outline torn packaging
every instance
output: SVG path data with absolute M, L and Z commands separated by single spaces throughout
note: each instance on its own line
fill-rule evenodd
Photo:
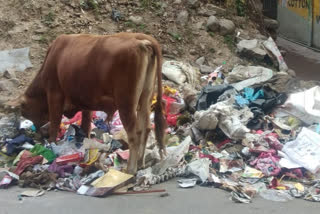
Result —
M 224 85 L 211 86 L 213 85 L 208 85 L 203 88 L 199 96 L 196 107 L 198 111 L 200 110 L 204 110 L 208 109 L 211 105 L 217 103 L 217 101 L 220 95 L 221 95 L 226 91 L 232 89 L 233 89 L 233 87 L 229 85 L 223 84 Z
M 195 126 L 203 130 L 213 130 L 216 128 L 217 124 L 221 130 L 230 138 L 236 140 L 245 138 L 246 133 L 251 131 L 245 126 L 252 117 L 253 119 L 253 114 L 248 107 L 238 110 L 233 107 L 235 101 L 233 97 L 229 99 L 215 104 L 211 106 L 208 110 L 204 111 L 199 111 L 195 113 L 194 117 L 196 121 Z
M 92 182 L 92 186 L 82 187 L 78 193 L 96 197 L 103 197 L 111 194 L 116 190 L 125 186 L 133 182 L 134 177 L 132 175 L 126 174 L 116 170 L 112 169 L 110 169 L 105 175 Z

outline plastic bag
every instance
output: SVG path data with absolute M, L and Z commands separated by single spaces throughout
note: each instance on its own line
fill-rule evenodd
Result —
M 5 70 L 9 68 L 13 68 L 17 71 L 21 72 L 25 70 L 26 68 L 30 68 L 33 66 L 32 65 L 29 58 L 29 49 L 31 48 L 22 48 L 20 49 L 16 49 L 10 50 L 0 51 L 0 73 L 4 72 Z
M 245 66 L 240 65 L 235 67 L 234 67 L 232 71 L 225 80 L 225 83 L 231 84 L 234 88 L 240 91 L 245 88 L 256 84 L 260 84 L 267 81 L 272 78 L 273 74 L 273 70 L 264 67 L 258 66 L 249 66 L 245 67 Z
M 169 79 L 180 85 L 184 83 L 187 79 L 186 75 L 183 72 L 179 65 L 179 62 L 173 61 L 165 61 L 167 62 L 163 63 L 162 69 L 162 73 Z
M 279 71 L 287 71 L 288 69 L 288 67 L 285 62 L 282 55 L 281 54 L 276 44 L 272 38 L 273 37 L 269 37 L 265 42 L 263 42 L 264 47 L 272 53 L 277 60 L 279 65 Z
M 286 202 L 290 200 L 293 200 L 293 198 L 290 194 L 285 191 L 281 190 L 268 189 L 268 190 L 263 191 L 259 193 L 261 197 L 267 200 L 269 200 L 279 202 Z
M 295 93 L 290 95 L 288 99 L 284 104 L 283 106 L 283 110 L 305 122 L 306 124 L 311 125 L 314 123 L 320 123 L 320 86 L 317 86 L 302 92 Z
M 303 127 L 297 138 L 293 141 L 289 142 L 285 144 L 282 151 L 286 153 L 290 159 L 291 160 L 307 169 L 308 170 L 313 173 L 316 173 L 320 168 L 320 135 L 304 127 Z
M 211 160 L 207 158 L 201 158 L 203 159 L 196 160 L 192 162 L 187 165 L 187 172 L 191 173 L 200 177 L 201 181 L 204 182 L 209 178 L 209 166 L 211 162 Z
M 158 163 L 154 166 L 152 168 L 152 173 L 156 175 L 160 175 L 164 173 L 169 167 L 173 167 L 177 166 L 189 149 L 189 145 L 190 145 L 192 141 L 190 136 L 189 136 L 185 138 L 185 139 L 180 145 L 173 147 L 168 147 L 167 150 L 168 155 L 167 156 L 164 160 Z

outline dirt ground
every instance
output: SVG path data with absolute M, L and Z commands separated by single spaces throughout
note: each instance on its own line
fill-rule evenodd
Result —
M 44 58 L 47 48 L 51 41 L 61 34 L 79 33 L 102 34 L 110 34 L 122 31 L 135 32 L 140 32 L 151 34 L 157 38 L 162 45 L 164 55 L 175 59 L 193 64 L 198 57 L 205 56 L 207 65 L 215 67 L 225 64 L 224 68 L 227 72 L 237 64 L 247 64 L 247 62 L 239 58 L 235 52 L 232 38 L 222 36 L 217 33 L 208 33 L 205 26 L 210 13 L 207 1 L 198 1 L 202 4 L 195 10 L 187 6 L 184 1 L 174 1 L 165 0 L 161 1 L 145 0 L 138 1 L 126 0 L 117 1 L 105 0 L 99 0 L 96 8 L 86 8 L 80 0 L 13 0 L 9 1 L 5 0 L 0 0 L 0 22 L 1 26 L 0 33 L 0 50 L 6 50 L 16 48 L 30 47 L 30 58 L 34 68 L 16 74 L 19 81 L 18 86 L 9 91 L 0 91 L 0 100 L 16 97 L 23 92 L 39 69 Z M 216 16 L 227 18 L 235 22 L 237 32 L 241 32 L 244 36 L 254 38 L 259 32 L 253 23 L 247 18 L 233 15 L 226 10 L 222 13 L 217 13 Z M 188 23 L 183 24 L 177 23 L 177 14 L 183 10 L 189 11 Z M 122 19 L 118 22 L 111 20 L 112 9 L 120 11 Z M 136 24 L 129 20 L 130 15 L 141 16 L 143 21 L 139 24 Z

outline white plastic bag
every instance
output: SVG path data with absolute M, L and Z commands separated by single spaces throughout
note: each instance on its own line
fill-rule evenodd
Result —
M 190 145 L 192 141 L 190 136 L 189 136 L 185 138 L 185 139 L 182 143 L 177 146 L 173 147 L 168 147 L 167 150 L 168 155 L 167 156 L 164 160 L 158 163 L 154 166 L 152 168 L 152 173 L 156 175 L 160 175 L 164 173 L 169 167 L 176 167 L 182 159 L 189 149 L 189 145 Z
M 163 63 L 162 69 L 162 73 L 169 79 L 180 85 L 184 83 L 187 79 L 186 75 L 183 72 L 179 65 L 179 62 L 173 61 L 167 61 Z
M 209 178 L 209 166 L 211 162 L 210 159 L 206 158 L 202 158 L 204 159 L 199 159 L 192 162 L 187 165 L 187 172 L 191 173 L 200 177 L 201 181 L 204 182 Z
M 316 173 L 320 168 L 320 135 L 304 127 L 303 127 L 296 140 L 286 143 L 282 150 L 290 159 L 299 165 L 300 165 L 308 170 L 313 173 Z
M 302 92 L 295 93 L 290 95 L 287 101 L 283 104 L 283 109 L 290 114 L 298 118 L 308 125 L 310 125 L 314 123 L 320 123 L 320 86 L 316 86 L 312 88 Z
M 272 38 L 270 37 L 264 42 L 263 43 L 264 47 L 272 53 L 277 60 L 279 65 L 279 71 L 287 71 L 288 69 L 288 67 L 285 62 L 282 55 L 281 54 L 276 44 Z

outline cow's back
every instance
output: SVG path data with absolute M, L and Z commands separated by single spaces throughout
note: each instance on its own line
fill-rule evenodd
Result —
M 115 102 L 115 90 L 126 91 L 129 96 L 133 89 L 137 88 L 136 84 L 140 76 L 138 67 L 141 55 L 144 51 L 143 45 L 144 37 L 139 34 L 117 34 L 110 36 L 74 35 L 63 35 L 57 38 L 54 42 L 44 69 L 46 71 L 43 75 L 44 81 L 49 88 L 59 88 L 63 91 L 66 101 L 81 108 L 96 109 L 101 107 L 105 108 L 105 105 L 113 105 L 109 102 Z

